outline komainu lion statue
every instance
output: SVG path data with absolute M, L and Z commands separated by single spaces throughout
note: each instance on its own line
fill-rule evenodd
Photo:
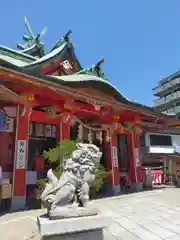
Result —
M 65 160 L 64 169 L 62 174 L 59 179 L 54 175 L 52 169 L 49 170 L 47 174 L 48 182 L 43 192 L 42 191 L 41 199 L 44 205 L 48 210 L 48 212 L 56 212 L 65 213 L 72 211 L 71 214 L 75 210 L 80 209 L 80 207 L 86 207 L 89 199 L 89 183 L 94 180 L 95 176 L 95 168 L 96 164 L 99 164 L 102 154 L 99 149 L 99 148 L 92 144 L 88 144 L 78 143 L 77 145 L 77 149 L 72 153 L 70 158 Z

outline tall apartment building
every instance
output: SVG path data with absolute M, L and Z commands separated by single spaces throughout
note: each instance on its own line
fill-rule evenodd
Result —
M 176 115 L 179 120 L 180 118 L 180 71 L 179 71 L 165 78 L 158 82 L 158 85 L 151 91 L 153 91 L 153 95 L 157 97 L 157 98 L 154 102 L 154 107 L 158 110 L 165 114 L 170 115 Z
M 164 161 L 165 157 L 169 157 L 172 155 L 180 154 L 180 127 L 171 127 L 169 129 L 157 132 L 145 132 L 143 136 L 141 137 L 142 155 L 143 164 L 145 165 L 152 164 L 152 166 L 161 165 Z M 176 117 L 178 119 L 180 119 L 180 71 L 179 71 L 159 81 L 156 87 L 152 89 L 153 94 L 156 98 L 154 101 L 154 108 L 159 111 L 165 114 Z

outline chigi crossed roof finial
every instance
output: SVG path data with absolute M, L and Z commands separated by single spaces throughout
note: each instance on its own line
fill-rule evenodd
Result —
M 27 30 L 28 34 L 29 35 L 23 35 L 23 39 L 25 43 L 23 44 L 18 44 L 17 47 L 18 49 L 25 50 L 35 45 L 40 45 L 42 46 L 42 50 L 43 50 L 43 46 L 44 46 L 42 42 L 41 44 L 41 39 L 44 34 L 46 33 L 47 29 L 47 27 L 44 27 L 44 28 L 41 32 L 36 35 L 34 33 L 28 21 L 26 16 L 25 15 L 24 20 L 25 26 Z M 44 55 L 44 53 L 41 54 Z

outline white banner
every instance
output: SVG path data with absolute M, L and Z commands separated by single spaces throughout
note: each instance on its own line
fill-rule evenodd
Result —
M 113 163 L 113 165 L 114 167 L 118 167 L 118 160 L 117 151 L 117 147 L 115 146 L 111 146 L 111 156 Z
M 26 167 L 26 142 L 28 141 L 24 140 L 18 140 L 17 147 L 16 165 L 16 169 L 25 169 Z
M 134 152 L 135 164 L 136 167 L 140 166 L 139 153 L 139 149 L 138 148 L 134 148 Z

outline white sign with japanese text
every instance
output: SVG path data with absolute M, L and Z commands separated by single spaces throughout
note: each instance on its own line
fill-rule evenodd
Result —
M 111 154 L 113 165 L 114 167 L 118 167 L 118 160 L 117 151 L 117 147 L 116 146 L 112 146 L 111 149 Z
M 134 151 L 135 165 L 136 167 L 140 166 L 139 153 L 139 149 L 137 148 L 135 148 Z
M 16 165 L 16 169 L 25 169 L 26 167 L 26 142 L 28 141 L 24 140 L 18 140 L 17 147 L 17 154 Z

